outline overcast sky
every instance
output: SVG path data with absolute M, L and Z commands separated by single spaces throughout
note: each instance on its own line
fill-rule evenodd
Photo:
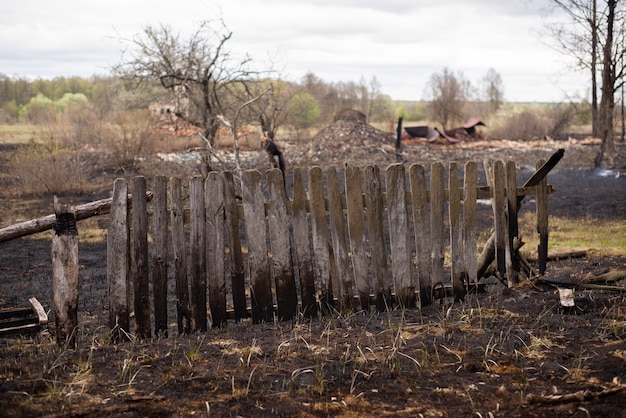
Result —
M 557 101 L 589 95 L 585 74 L 571 72 L 566 58 L 546 45 L 540 34 L 549 20 L 558 19 L 557 15 L 543 13 L 550 0 L 177 0 L 0 0 L 0 73 L 12 76 L 36 77 L 77 76 L 89 77 L 98 74 L 109 74 L 112 66 L 119 62 L 124 44 L 120 39 L 132 37 L 148 25 L 168 25 L 184 34 L 197 27 L 200 21 L 221 17 L 233 36 L 227 45 L 235 53 L 247 52 L 258 64 L 273 62 L 285 80 L 298 81 L 309 71 L 327 82 L 370 80 L 376 76 L 382 92 L 397 100 L 417 100 L 425 98 L 426 85 L 431 75 L 446 68 L 460 73 L 475 86 L 491 67 L 502 76 L 505 98 L 509 101 Z

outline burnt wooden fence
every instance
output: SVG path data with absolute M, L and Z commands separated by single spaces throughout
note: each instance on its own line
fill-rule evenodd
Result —
M 229 319 L 251 318 L 253 323 L 291 319 L 299 314 L 309 317 L 336 311 L 405 308 L 430 305 L 434 299 L 448 295 L 461 301 L 471 285 L 477 282 L 492 257 L 501 276 L 514 285 L 519 270 L 513 238 L 517 236 L 517 210 L 524 195 L 536 195 L 540 261 L 547 256 L 547 196 L 551 189 L 544 179 L 518 188 L 514 162 L 497 161 L 484 165 L 489 185 L 477 186 L 477 163 L 468 161 L 465 165 L 433 163 L 428 173 L 425 166 L 394 164 L 382 171 L 378 166 L 335 168 L 294 169 L 292 195 L 287 197 L 282 172 L 276 168 L 263 173 L 254 169 L 242 172 L 239 180 L 231 172 L 212 172 L 206 177 L 193 177 L 186 185 L 178 178 L 155 177 L 150 194 L 143 177 L 115 181 L 108 228 L 107 271 L 109 295 L 109 319 L 112 329 L 130 330 L 130 312 L 134 310 L 135 332 L 143 337 L 167 332 L 168 281 L 174 281 L 178 333 L 206 330 L 208 326 L 224 326 Z M 495 232 L 480 255 L 477 247 L 477 199 L 491 199 Z

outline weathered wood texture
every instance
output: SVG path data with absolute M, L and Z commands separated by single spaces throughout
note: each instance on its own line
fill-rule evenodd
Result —
M 204 178 L 198 176 L 191 179 L 189 183 L 190 207 L 190 218 L 191 222 L 190 235 L 190 275 L 191 281 L 190 285 L 191 293 L 190 297 L 192 316 L 192 320 L 190 332 L 203 331 L 207 331 L 207 311 L 206 302 L 207 298 L 206 263 L 206 237 L 205 214 Z
M 148 226 L 147 201 L 145 197 L 146 187 L 146 179 L 142 176 L 131 178 L 131 189 L 133 192 L 132 204 L 131 237 L 130 271 L 133 285 L 133 289 L 135 318 L 135 330 L 138 337 L 145 338 L 151 338 L 151 327 L 150 320 L 151 316 L 150 303 L 148 245 L 147 224 Z
M 183 217 L 185 199 L 180 179 L 170 178 L 171 206 L 170 221 L 179 333 L 205 330 L 208 310 L 214 326 L 225 326 L 229 319 L 241 320 L 249 316 L 254 323 L 293 319 L 299 311 L 307 317 L 344 310 L 386 310 L 395 306 L 406 307 L 431 305 L 434 298 L 451 296 L 458 301 L 481 276 L 481 259 L 477 257 L 476 198 L 492 197 L 496 232 L 486 246 L 491 258 L 497 260 L 499 274 L 516 281 L 510 239 L 517 234 L 516 219 L 520 198 L 533 192 L 527 187 L 516 188 L 514 164 L 497 161 L 487 165 L 490 187 L 477 186 L 477 164 L 469 161 L 462 169 L 452 162 L 448 170 L 438 161 L 430 166 L 430 180 L 423 165 L 394 164 L 388 167 L 383 176 L 379 167 L 347 167 L 342 181 L 336 168 L 313 167 L 306 172 L 294 170 L 293 198 L 289 199 L 285 191 L 282 171 L 274 169 L 263 174 L 255 169 L 242 172 L 240 196 L 235 193 L 238 187 L 232 173 L 209 173 L 208 178 L 194 177 L 189 182 L 190 229 L 186 232 Z M 135 299 L 135 322 L 151 306 L 138 293 L 146 288 L 138 269 L 142 264 L 147 198 L 132 200 L 132 238 L 128 237 L 128 206 L 121 197 L 128 194 L 124 181 L 118 181 L 116 186 L 109 230 L 109 263 L 116 269 L 109 272 L 110 293 L 123 302 L 118 306 L 112 303 L 111 325 L 127 323 L 128 307 L 123 301 L 129 290 L 124 271 L 129 269 L 127 254 L 131 254 Z M 168 236 L 159 236 L 155 228 L 167 230 L 167 198 L 162 197 L 166 179 L 156 179 L 153 207 L 152 250 L 153 292 L 163 286 L 160 270 L 168 255 L 164 251 Z M 132 179 L 133 195 L 146 196 L 143 179 Z M 537 200 L 544 209 L 550 187 L 537 182 L 536 192 L 546 194 Z M 547 234 L 547 216 L 538 210 L 538 232 Z M 155 293 L 154 310 L 156 315 L 162 300 Z M 151 330 L 137 326 L 137 332 L 147 336 Z M 157 320 L 154 331 L 161 334 L 163 326 Z
M 112 337 L 115 342 L 125 338 L 130 331 L 130 314 L 129 251 L 130 247 L 129 236 L 128 207 L 128 182 L 123 179 L 117 179 L 114 184 L 113 195 L 107 237 L 107 278 L 109 309 L 109 326 L 112 331 Z
M 56 221 L 52 241 L 52 283 L 57 343 L 60 346 L 66 346 L 74 349 L 76 345 L 76 332 L 78 328 L 78 302 L 79 294 L 78 271 L 79 267 L 78 260 L 78 232 L 76 228 L 76 220 L 74 210 L 71 206 L 61 204 L 55 195 L 54 206 Z
M 152 226 L 152 272 L 153 297 L 155 332 L 156 336 L 167 336 L 168 325 L 167 310 L 167 301 L 168 245 L 167 186 L 167 178 L 163 176 L 157 176 L 154 180 L 154 192 Z

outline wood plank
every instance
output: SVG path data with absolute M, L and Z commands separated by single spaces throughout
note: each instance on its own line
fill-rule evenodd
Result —
M 293 171 L 293 196 L 292 213 L 293 231 L 297 270 L 299 279 L 301 299 L 301 312 L 305 318 L 312 318 L 316 316 L 317 312 L 317 306 L 315 294 L 315 273 L 314 262 L 312 254 L 307 211 L 307 203 L 301 169 L 295 168 Z
M 0 229 L 0 243 L 24 236 L 42 232 L 54 228 L 56 221 L 56 217 L 54 213 L 46 216 L 12 225 Z M 113 198 L 104 199 L 76 206 L 75 209 L 75 216 L 77 221 L 89 218 L 95 216 L 104 215 L 110 213 Z M 152 193 L 148 191 L 147 196 L 148 201 L 152 198 Z M 130 200 L 130 196 L 127 198 Z
M 195 176 L 189 180 L 190 214 L 190 263 L 191 293 L 190 298 L 192 313 L 191 333 L 207 330 L 207 306 L 206 257 L 206 237 L 205 216 L 204 178 L 200 176 Z
M 383 201 L 381 178 L 380 170 L 378 166 L 371 165 L 366 167 L 364 172 L 365 188 L 365 197 L 367 212 L 367 224 L 369 237 L 371 262 L 372 284 L 376 307 L 379 312 L 388 310 L 392 307 L 391 288 L 389 278 L 389 272 L 387 258 L 388 257 L 384 234 Z
M 230 275 L 235 322 L 239 322 L 242 319 L 248 317 L 245 289 L 244 264 L 239 228 L 239 221 L 240 219 L 233 175 L 231 172 L 223 172 L 224 184 L 224 206 L 226 226 L 226 230 L 228 237 L 228 245 L 230 261 Z
M 504 163 L 500 160 L 494 161 L 493 168 L 493 175 L 492 179 L 493 189 L 492 207 L 494 216 L 495 256 L 497 270 L 501 277 L 504 277 L 506 273 L 506 262 L 507 232 L 505 212 L 505 191 L 504 187 L 505 183 L 504 174 L 505 176 Z
M 287 211 L 287 200 L 283 177 L 283 172 L 279 169 L 272 169 L 267 172 L 267 177 L 269 189 L 269 198 L 268 223 L 270 240 L 271 260 L 271 265 L 275 283 L 278 319 L 281 321 L 293 319 L 297 313 L 298 303 L 297 291 L 291 257 L 292 251 L 290 236 L 290 229 L 291 223 Z
M 168 243 L 167 190 L 167 178 L 164 176 L 156 176 L 154 180 L 154 191 L 152 223 L 152 235 L 153 239 L 152 252 L 152 270 L 153 296 L 155 323 L 155 336 L 167 336 L 168 323 L 167 316 L 167 295 L 168 285 L 167 281 L 168 259 Z
M 150 300 L 149 277 L 149 268 L 147 226 L 148 217 L 147 212 L 146 185 L 146 179 L 142 176 L 136 176 L 131 179 L 131 188 L 133 193 L 132 204 L 131 235 L 131 274 L 133 285 L 135 320 L 135 329 L 136 335 L 140 338 L 151 338 L 151 317 Z
M 433 289 L 437 286 L 443 285 L 444 281 L 444 214 L 445 184 L 444 166 L 439 162 L 433 162 L 431 166 L 430 191 L 430 221 L 431 243 L 431 273 Z
M 308 188 L 311 216 L 315 275 L 319 283 L 319 300 L 321 309 L 323 314 L 328 314 L 332 313 L 334 308 L 333 295 L 333 291 L 331 281 L 331 265 L 328 238 L 328 229 L 326 217 L 326 207 L 324 195 L 323 174 L 320 167 L 315 166 L 309 169 L 308 176 Z
M 212 326 L 216 328 L 225 327 L 227 323 L 226 289 L 224 251 L 225 246 L 224 227 L 224 189 L 223 178 L 220 173 L 213 171 L 208 174 L 205 185 L 206 236 L 207 252 L 207 277 L 208 301 L 211 314 Z
M 465 271 L 469 285 L 477 283 L 477 233 L 476 229 L 477 223 L 477 206 L 476 202 L 477 198 L 477 164 L 472 161 L 467 161 L 464 167 L 464 185 L 463 208 L 464 247 Z
M 537 229 L 539 235 L 538 254 L 538 269 L 540 275 L 544 275 L 546 271 L 548 252 L 548 210 L 547 187 L 547 179 L 545 176 L 537 185 L 536 199 Z M 537 160 L 537 168 L 544 166 L 545 164 L 544 160 Z
M 73 207 L 61 204 L 58 198 L 54 195 L 54 206 L 56 222 L 52 239 L 52 280 L 53 302 L 55 317 L 56 338 L 58 347 L 76 348 L 76 334 L 78 327 L 78 304 L 79 294 L 78 271 L 78 232 L 76 228 L 76 221 Z
M 357 167 L 347 166 L 345 173 L 346 207 L 350 245 L 356 288 L 360 303 L 362 309 L 368 312 L 370 307 L 370 299 L 369 270 L 367 254 L 367 248 L 364 212 L 363 204 L 364 200 L 361 183 L 361 171 Z
M 189 334 L 191 329 L 192 317 L 189 292 L 189 285 L 187 271 L 187 251 L 185 243 L 184 215 L 181 180 L 177 177 L 170 178 L 170 192 L 172 203 L 172 208 L 170 214 L 172 241 L 172 253 L 175 284 L 177 316 L 177 325 L 179 334 Z
M 519 282 L 519 275 L 520 265 L 516 250 L 514 246 L 514 241 L 519 238 L 518 225 L 518 198 L 516 192 L 516 166 L 514 161 L 507 161 L 505 168 L 506 170 L 506 200 L 508 229 L 507 238 L 507 246 L 506 269 L 507 281 L 508 287 L 513 287 Z
M 352 309 L 355 307 L 354 300 L 354 292 L 353 288 L 354 276 L 349 256 L 349 250 L 346 235 L 346 229 L 341 196 L 340 192 L 338 175 L 335 167 L 330 166 L 327 171 L 328 207 L 333 252 L 338 281 L 337 287 L 333 286 L 333 290 L 338 296 L 339 306 L 339 310 Z
M 430 231 L 428 197 L 425 169 L 423 165 L 413 164 L 409 168 L 409 178 L 411 191 L 412 207 L 412 212 L 414 227 L 414 233 L 416 249 L 417 271 L 419 287 L 420 306 L 424 307 L 432 304 L 433 290 L 431 272 L 431 254 Z
M 107 235 L 107 281 L 109 308 L 109 326 L 111 330 L 112 340 L 116 342 L 120 341 L 130 334 L 130 317 L 129 248 L 128 197 L 128 184 L 126 179 L 115 179 L 114 185 L 109 224 Z
M 463 242 L 461 210 L 461 191 L 459 185 L 458 167 L 455 161 L 449 164 L 448 191 L 448 200 L 451 250 L 451 275 L 454 299 L 455 301 L 459 301 L 463 299 L 466 293 L 466 288 L 464 283 L 465 275 L 465 266 L 463 254 Z
M 405 168 L 403 164 L 392 164 L 385 170 L 386 180 L 389 231 L 390 241 L 391 269 L 394 282 L 394 288 L 397 301 L 402 308 L 409 307 L 415 307 L 415 287 L 412 280 L 412 262 L 410 242 L 410 228 L 406 204 L 407 200 L 405 182 Z
M 272 292 L 268 259 L 267 237 L 263 188 L 261 172 L 254 170 L 247 170 L 242 173 L 242 194 L 246 233 L 248 244 L 248 264 L 251 289 L 252 322 L 256 324 L 263 322 L 272 322 L 274 318 Z

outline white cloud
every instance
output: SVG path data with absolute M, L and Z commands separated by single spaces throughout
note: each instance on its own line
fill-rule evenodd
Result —
M 102 74 L 119 61 L 122 47 L 119 38 L 131 38 L 147 25 L 165 24 L 188 35 L 201 20 L 221 18 L 234 34 L 228 46 L 236 53 L 248 53 L 263 66 L 271 57 L 289 80 L 299 80 L 308 70 L 327 81 L 358 81 L 361 77 L 378 79 L 384 92 L 396 99 L 421 99 L 429 76 L 445 67 L 462 72 L 471 82 L 477 82 L 491 67 L 502 75 L 506 97 L 510 100 L 562 100 L 566 94 L 585 93 L 584 77 L 572 75 L 564 76 L 565 59 L 545 45 L 534 34 L 543 26 L 542 13 L 548 0 L 477 0 L 473 1 L 457 0 L 299 0 L 190 0 L 179 2 L 156 0 L 63 1 L 31 0 L 20 2 L 0 0 L 0 71 L 6 74 L 43 77 Z

